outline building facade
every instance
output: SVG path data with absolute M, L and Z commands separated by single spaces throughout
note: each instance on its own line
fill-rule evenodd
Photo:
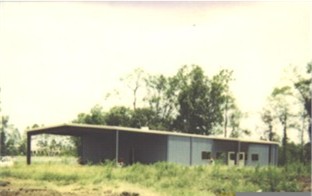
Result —
M 108 160 L 117 160 L 127 165 L 132 164 L 137 162 L 147 164 L 163 161 L 171 162 L 186 165 L 203 165 L 210 164 L 217 161 L 229 165 L 247 166 L 266 165 L 277 165 L 278 149 L 278 145 L 276 142 L 260 141 L 254 141 L 225 138 L 218 138 L 209 136 L 171 132 L 151 130 L 146 130 L 131 128 L 112 126 L 102 126 L 71 124 L 66 124 L 57 126 L 35 129 L 27 132 L 28 149 L 27 156 L 27 163 L 30 164 L 31 160 L 31 139 L 32 135 L 45 134 L 70 135 L 80 137 L 81 139 L 80 159 L 82 163 L 99 163 Z

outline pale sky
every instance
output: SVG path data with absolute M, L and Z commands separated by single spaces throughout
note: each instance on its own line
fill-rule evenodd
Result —
M 87 112 L 96 104 L 101 104 L 107 109 L 117 103 L 131 104 L 132 100 L 127 89 L 123 87 L 119 79 L 139 67 L 152 74 L 172 75 L 183 65 L 197 64 L 203 68 L 210 77 L 222 68 L 233 69 L 236 80 L 232 84 L 232 90 L 242 111 L 250 114 L 244 125 L 252 131 L 256 131 L 261 125 L 258 118 L 267 98 L 273 89 L 280 81 L 284 70 L 288 65 L 305 66 L 312 58 L 312 2 L 137 2 L 0 2 L 0 69 L 1 105 L 3 113 L 10 116 L 10 122 L 21 130 L 36 123 L 48 125 L 69 122 L 76 118 L 78 113 Z M 123 97 L 105 100 L 105 95 L 115 89 L 123 89 Z

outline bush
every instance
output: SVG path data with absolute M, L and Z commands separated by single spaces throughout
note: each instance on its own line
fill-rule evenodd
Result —
M 302 188 L 298 179 L 304 177 L 310 176 L 311 168 L 303 164 L 293 164 L 283 167 L 267 166 L 269 167 L 231 167 L 219 165 L 212 166 L 208 165 L 196 166 L 189 167 L 171 163 L 162 162 L 151 165 L 144 165 L 137 163 L 129 166 L 121 167 L 117 167 L 115 162 L 107 161 L 100 165 L 85 165 L 83 166 L 65 161 L 55 162 L 49 162 L 45 161 L 44 163 L 37 163 L 29 166 L 19 163 L 10 168 L 1 168 L 0 173 L 0 178 L 27 179 L 42 182 L 50 182 L 59 185 L 64 185 L 76 183 L 82 186 L 86 186 L 90 184 L 96 185 L 125 183 L 135 184 L 156 190 L 167 195 L 208 195 L 212 194 L 223 195 L 234 195 L 235 192 L 254 192 L 260 190 L 264 192 L 289 191 L 300 191 Z

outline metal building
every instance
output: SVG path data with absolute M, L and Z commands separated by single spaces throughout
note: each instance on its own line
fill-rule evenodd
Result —
M 81 138 L 82 146 L 80 152 L 81 161 L 85 163 L 89 162 L 96 163 L 102 162 L 106 160 L 116 160 L 121 161 L 126 164 L 131 164 L 137 162 L 148 164 L 160 161 L 165 161 L 188 165 L 199 165 L 211 163 L 211 160 L 222 162 L 229 165 L 237 165 L 241 166 L 248 165 L 262 165 L 277 164 L 278 150 L 278 143 L 265 141 L 251 141 L 229 138 L 220 138 L 209 136 L 163 131 L 147 130 L 114 126 L 82 125 L 83 124 L 65 124 L 56 126 L 35 129 L 27 131 L 27 164 L 31 164 L 31 140 L 32 136 L 40 134 L 51 134 L 76 136 Z

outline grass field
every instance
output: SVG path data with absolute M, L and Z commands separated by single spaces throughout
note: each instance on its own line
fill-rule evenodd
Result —
M 107 162 L 100 165 L 81 165 L 77 164 L 75 159 L 70 157 L 53 158 L 43 157 L 33 157 L 32 165 L 25 165 L 25 157 L 18 157 L 16 164 L 12 167 L 0 168 L 0 181 L 9 181 L 11 189 L 18 188 L 25 188 L 54 190 L 63 195 L 132 195 L 233 195 L 237 192 L 254 192 L 258 191 L 267 192 L 278 192 L 282 191 L 291 192 L 311 191 L 311 166 L 305 166 L 299 163 L 290 165 L 286 167 L 246 167 L 242 168 L 219 165 L 211 166 L 193 166 L 191 167 L 168 163 L 158 163 L 151 165 L 136 164 L 124 167 L 116 167 L 113 162 Z

